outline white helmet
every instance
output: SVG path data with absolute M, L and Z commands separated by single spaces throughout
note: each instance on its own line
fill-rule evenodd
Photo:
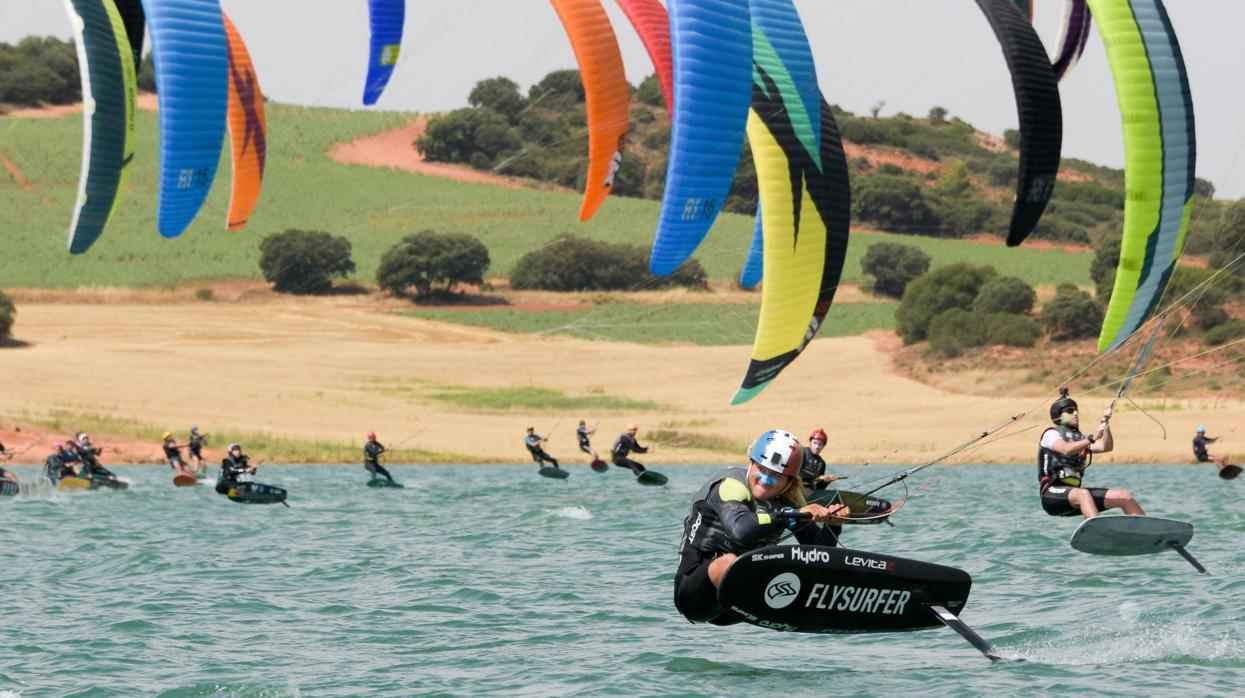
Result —
M 794 477 L 799 471 L 803 462 L 803 449 L 799 442 L 791 433 L 780 430 L 770 430 L 759 436 L 749 450 L 749 459 L 757 465 L 773 472 Z

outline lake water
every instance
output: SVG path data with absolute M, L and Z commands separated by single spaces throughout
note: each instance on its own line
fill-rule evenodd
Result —
M 263 466 L 259 480 L 290 489 L 290 507 L 233 504 L 207 486 L 175 490 L 167 467 L 114 468 L 132 489 L 0 500 L 0 697 L 72 696 L 741 695 L 1070 695 L 1076 693 L 1158 695 L 1239 695 L 1245 683 L 1242 481 L 1221 482 L 1209 466 L 1094 466 L 1088 484 L 1130 487 L 1150 514 L 1189 520 L 1198 530 L 1189 548 L 1212 572 L 1201 576 L 1174 553 L 1128 558 L 1092 557 L 1067 546 L 1077 520 L 1048 518 L 1036 503 L 1033 466 L 936 466 L 913 477 L 913 498 L 894 518 L 895 526 L 849 526 L 843 542 L 852 547 L 960 567 L 973 575 L 974 587 L 962 618 L 1019 664 L 991 664 L 949 629 L 882 635 L 822 636 L 688 624 L 671 606 L 677 545 L 690 496 L 716 468 L 671 465 L 667 488 L 641 487 L 617 467 L 602 476 L 576 464 L 568 481 L 543 480 L 528 466 L 393 466 L 406 490 L 367 489 L 362 466 Z M 853 472 L 847 483 L 859 488 L 900 466 L 876 465 Z M 34 468 L 13 468 L 27 482 Z

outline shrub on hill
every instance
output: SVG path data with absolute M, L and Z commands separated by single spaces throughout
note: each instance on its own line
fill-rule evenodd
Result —
M 509 123 L 514 124 L 524 109 L 525 101 L 517 83 L 505 77 L 496 77 L 478 81 L 468 96 L 468 103 L 473 107 L 489 109 L 505 117 Z
M 1055 297 L 1042 308 L 1039 318 L 1041 324 L 1052 340 L 1063 341 L 1095 336 L 1099 333 L 1103 319 L 1103 311 L 1088 294 L 1069 284 L 1065 284 L 1058 287 Z
M 871 245 L 861 260 L 861 270 L 874 278 L 873 292 L 901 299 L 908 284 L 914 279 L 928 271 L 931 259 L 926 253 L 915 247 L 896 243 L 885 242 Z
M 907 178 L 891 175 L 867 175 L 859 178 L 859 184 L 853 184 L 852 211 L 855 219 L 875 224 L 884 229 L 902 232 L 927 233 L 937 232 L 938 219 L 926 204 L 920 187 Z
M 8 340 L 11 336 L 11 332 L 16 316 L 16 309 L 11 299 L 2 291 L 0 291 L 0 340 Z
M 991 280 L 983 285 L 973 303 L 973 310 L 979 313 L 990 314 L 1026 315 L 1032 310 L 1036 301 L 1036 292 L 1027 282 L 1015 277 L 999 277 Z
M 490 169 L 501 156 L 516 150 L 522 145 L 519 139 L 511 130 L 505 117 L 490 109 L 480 109 L 466 108 L 430 118 L 426 131 L 415 143 L 427 159 L 435 161 L 465 163 L 480 169 Z
M 993 268 L 965 263 L 958 263 L 936 269 L 921 275 L 908 284 L 895 316 L 897 333 L 909 344 L 926 339 L 929 326 L 933 319 L 945 312 L 954 308 L 969 310 L 982 287 L 998 274 Z
M 1109 300 L 1113 288 L 1116 271 L 1118 266 L 1121 246 L 1121 241 L 1118 236 L 1107 240 L 1100 241 L 1096 247 L 1094 256 L 1090 268 L 1090 275 L 1095 284 L 1095 296 L 1101 304 L 1105 305 Z
M 1036 320 L 1025 315 L 1019 315 L 996 313 L 978 314 L 986 330 L 987 345 L 1002 345 L 1018 347 L 1033 347 L 1042 334 L 1041 327 Z
M 36 106 L 41 102 L 56 104 L 72 103 L 81 100 L 81 84 L 78 67 L 76 50 L 72 41 L 63 41 L 54 37 L 39 37 L 31 36 L 23 39 L 15 45 L 0 43 L 0 101 L 29 106 Z
M 511 288 L 522 290 L 578 291 L 593 290 L 644 290 L 674 286 L 681 286 L 699 290 L 708 289 L 706 274 L 697 260 L 691 259 L 674 273 L 666 277 L 655 277 L 648 272 L 648 253 L 642 248 L 630 245 L 606 243 L 568 235 L 563 235 L 520 258 L 510 277 Z
M 543 108 L 562 108 L 585 100 L 585 90 L 578 70 L 568 69 L 554 71 L 548 74 L 529 90 L 528 98 L 529 102 L 538 104 Z
M 930 350 L 940 356 L 948 358 L 958 357 L 968 349 L 986 345 L 987 335 L 985 328 L 976 314 L 962 308 L 951 308 L 933 318 L 929 324 L 927 334 Z
M 1203 338 L 1205 343 L 1210 346 L 1216 346 L 1227 343 L 1245 336 L 1245 322 L 1238 320 L 1230 320 L 1207 331 Z
M 291 229 L 265 237 L 261 244 L 261 257 L 259 263 L 265 279 L 274 285 L 275 291 L 296 294 L 321 294 L 332 290 L 332 277 L 343 277 L 356 269 L 351 256 L 351 243 L 343 237 L 334 236 L 326 232 Z
M 427 298 L 432 294 L 435 285 L 444 284 L 443 290 L 449 293 L 457 283 L 480 285 L 491 262 L 486 246 L 473 236 L 459 234 L 441 234 L 428 229 L 402 239 L 382 256 L 376 275 L 378 286 L 394 295 L 401 295 L 413 286 L 420 298 Z
M 635 99 L 642 104 L 648 105 L 653 107 L 666 108 L 665 100 L 660 83 L 655 73 L 642 80 L 635 92 Z

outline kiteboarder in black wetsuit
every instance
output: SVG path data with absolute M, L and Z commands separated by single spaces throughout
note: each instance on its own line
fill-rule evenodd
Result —
M 214 490 L 220 494 L 228 494 L 229 490 L 238 484 L 240 477 L 245 474 L 254 474 L 258 467 L 250 465 L 248 457 L 242 454 L 241 446 L 235 443 L 229 445 L 228 454 L 222 461 L 220 474 Z
M 175 439 L 170 432 L 167 431 L 162 434 L 162 448 L 166 459 L 177 474 L 193 477 L 194 473 L 193 471 L 181 456 L 180 450 L 187 446 L 177 444 Z
M 539 435 L 535 434 L 534 427 L 528 427 L 524 441 L 525 446 L 537 464 L 543 468 L 546 461 L 552 464 L 553 468 L 560 468 L 558 461 L 543 450 L 543 443 L 547 442 L 547 439 Z
M 1070 516 L 1079 513 L 1086 518 L 1092 518 L 1105 509 L 1120 508 L 1128 515 L 1145 515 L 1129 490 L 1114 488 L 1086 488 L 1082 486 L 1082 477 L 1094 454 L 1110 452 L 1113 448 L 1113 439 L 1109 424 L 1111 409 L 1106 410 L 1095 434 L 1084 435 L 1079 430 L 1079 410 L 1076 402 L 1069 397 L 1065 388 L 1050 408 L 1050 417 L 1055 426 L 1048 427 L 1041 436 L 1038 459 L 1039 492 L 1043 509 L 1051 516 Z
M 15 485 L 20 485 L 15 474 L 8 471 L 2 467 L 0 467 L 0 480 L 7 480 L 11 482 Z M 8 453 L 2 443 L 0 443 L 0 455 L 4 456 L 6 460 L 12 456 Z
M 365 468 L 371 475 L 373 479 L 383 475 L 391 483 L 395 482 L 390 474 L 379 462 L 379 456 L 387 451 L 385 447 L 377 441 L 375 432 L 369 432 L 367 435 L 368 440 L 364 447 Z
M 98 457 L 104 450 L 91 444 L 89 434 L 78 432 L 74 450 L 83 464 L 82 475 L 88 479 L 97 479 L 116 480 L 116 476 L 100 464 Z
M 840 522 L 833 517 L 851 513 L 847 507 L 840 505 L 829 507 L 805 502 L 798 473 L 803 461 L 803 448 L 790 432 L 770 430 L 761 435 L 749 448 L 749 467 L 733 467 L 718 473 L 694 495 L 690 513 L 685 522 L 674 589 L 675 607 L 690 621 L 726 625 L 740 622 L 742 618 L 718 605 L 717 589 L 728 568 L 740 554 L 775 543 L 790 528 L 800 544 L 833 546 Z M 813 522 L 829 522 L 828 528 L 804 525 L 782 514 L 806 512 Z
M 613 465 L 630 469 L 637 477 L 646 471 L 644 466 L 628 457 L 631 452 L 644 453 L 655 452 L 655 447 L 650 448 L 639 445 L 635 438 L 638 431 L 638 425 L 631 423 L 626 426 L 625 432 L 618 437 L 611 449 Z
M 580 450 L 585 453 L 590 455 L 593 461 L 598 460 L 598 453 L 591 447 L 590 438 L 597 431 L 596 426 L 590 429 L 586 427 L 586 422 L 581 420 L 577 429 L 576 434 Z
M 1192 441 L 1193 452 L 1196 459 L 1199 463 L 1211 462 L 1221 470 L 1230 466 L 1225 455 L 1209 453 L 1207 446 L 1220 440 L 1221 437 L 1210 437 L 1206 436 L 1206 430 L 1205 426 L 1199 425 L 1196 430 L 1196 434 Z
M 54 484 L 58 483 L 63 477 L 79 477 L 79 472 L 76 465 L 77 459 L 76 455 L 69 451 L 61 444 L 55 444 L 53 453 L 45 459 L 45 477 Z
M 208 470 L 207 464 L 202 455 L 202 449 L 208 439 L 208 434 L 200 434 L 197 426 L 191 426 L 188 440 L 189 456 L 194 458 L 197 472 L 201 475 L 206 475 Z
M 800 476 L 806 498 L 814 491 L 824 489 L 832 482 L 840 478 L 835 474 L 825 475 L 826 464 L 820 454 L 828 443 L 827 433 L 819 427 L 809 436 L 809 446 L 803 448 L 803 464 L 800 471 Z

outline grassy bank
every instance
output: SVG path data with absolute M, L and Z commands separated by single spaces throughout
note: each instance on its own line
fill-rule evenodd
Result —
M 604 304 L 586 310 L 533 312 L 520 310 L 427 310 L 405 311 L 402 315 L 512 332 L 561 335 L 586 339 L 633 342 L 647 344 L 679 342 L 704 346 L 747 345 L 753 343 L 760 306 L 755 304 L 662 304 L 654 305 Z M 874 303 L 847 303 L 832 306 L 818 337 L 850 336 L 876 329 L 893 328 L 895 303 Z

